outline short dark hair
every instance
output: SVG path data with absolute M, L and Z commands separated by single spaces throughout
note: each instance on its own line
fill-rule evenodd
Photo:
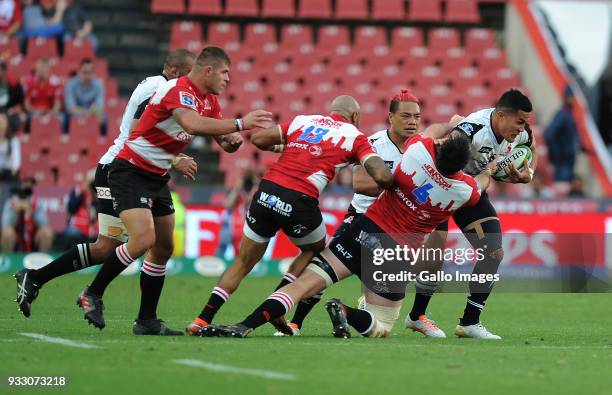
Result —
M 443 176 L 447 177 L 463 169 L 468 163 L 471 157 L 471 145 L 467 136 L 461 133 L 452 133 L 439 147 L 435 159 L 435 164 L 437 169 Z
M 510 89 L 504 92 L 497 102 L 495 106 L 496 110 L 504 110 L 509 111 L 515 113 L 519 111 L 530 112 L 533 110 L 532 104 L 528 97 L 520 91 L 516 89 Z
M 399 93 L 395 94 L 391 99 L 389 109 L 389 113 L 394 113 L 397 111 L 400 102 L 412 102 L 420 104 L 419 99 L 407 89 L 401 89 Z
M 227 53 L 223 49 L 219 47 L 212 46 L 208 46 L 203 49 L 198 56 L 196 60 L 197 65 L 201 66 L 212 65 L 213 67 L 217 67 L 221 64 L 231 65 L 231 60 Z
M 180 67 L 185 65 L 188 59 L 195 59 L 195 55 L 190 51 L 186 49 L 177 49 L 173 51 L 168 54 L 165 60 L 164 66 L 176 66 Z
M 81 66 L 88 64 L 93 64 L 93 60 L 91 58 L 87 57 L 86 57 L 81 60 L 80 65 Z

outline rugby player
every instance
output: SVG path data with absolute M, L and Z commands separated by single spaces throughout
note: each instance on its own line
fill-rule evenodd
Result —
M 459 133 L 455 133 L 437 144 L 433 138 L 416 134 L 406 142 L 401 162 L 394 173 L 395 184 L 393 190 L 386 190 L 351 227 L 332 240 L 329 246 L 315 257 L 307 268 L 297 280 L 273 293 L 270 297 L 242 322 L 231 326 L 212 325 L 204 329 L 203 336 L 223 336 L 244 337 L 263 324 L 288 312 L 296 301 L 312 295 L 353 274 L 357 275 L 367 289 L 365 309 L 357 309 L 346 306 L 336 299 L 329 300 L 326 306 L 334 327 L 333 334 L 337 337 L 350 337 L 348 325 L 353 326 L 361 335 L 371 337 L 383 337 L 388 335 L 398 317 L 405 291 L 405 281 L 400 280 L 396 286 L 372 282 L 368 275 L 374 266 L 372 257 L 376 255 L 375 250 L 380 248 L 393 249 L 397 246 L 421 247 L 425 235 L 431 232 L 437 224 L 448 219 L 453 212 L 462 206 L 475 204 L 480 199 L 480 191 L 486 189 L 490 182 L 491 168 L 487 169 L 474 178 L 462 172 L 470 157 L 470 147 L 468 139 Z
M 57 277 L 93 266 L 101 264 L 117 246 L 127 241 L 127 231 L 121 220 L 114 212 L 108 182 L 108 173 L 110 164 L 128 139 L 130 132 L 139 120 L 155 90 L 167 81 L 187 74 L 193 66 L 195 55 L 184 49 L 177 49 L 166 56 L 162 74 L 145 78 L 135 89 L 130 97 L 123 114 L 119 134 L 107 151 L 101 158 L 96 169 L 94 185 L 96 189 L 99 206 L 98 220 L 99 232 L 97 239 L 94 243 L 83 243 L 77 245 L 41 269 L 35 270 L 24 269 L 16 273 L 18 288 L 18 302 L 20 311 L 28 318 L 31 313 L 31 304 L 36 298 L 42 286 Z M 182 156 L 175 159 L 172 166 L 183 175 L 193 177 L 197 168 L 195 161 L 187 156 Z M 142 329 L 138 321 L 148 318 L 145 310 L 147 293 L 143 291 L 143 299 L 137 322 L 134 328 L 135 333 Z M 144 268 L 140 280 L 144 290 L 147 286 L 147 276 L 153 275 Z M 231 148 L 225 143 L 226 150 Z
M 473 155 L 464 170 L 467 174 L 476 175 L 493 161 L 501 161 L 515 146 L 523 144 L 530 147 L 533 155 L 532 163 L 519 172 L 512 165 L 510 169 L 510 183 L 530 183 L 537 165 L 536 143 L 528 124 L 532 110 L 530 99 L 518 90 L 510 89 L 501 95 L 494 108 L 489 108 L 470 114 L 459 123 L 456 129 L 467 136 L 471 142 Z M 486 258 L 476 263 L 473 273 L 478 275 L 495 274 L 503 257 L 501 226 L 498 216 L 486 193 L 483 193 L 476 205 L 459 209 L 453 215 L 454 221 L 475 249 L 482 248 Z M 469 283 L 469 293 L 463 315 L 454 332 L 457 337 L 497 340 L 502 338 L 488 331 L 480 322 L 480 315 L 493 286 L 493 281 L 482 284 L 475 281 Z M 415 298 L 412 309 L 406 318 L 406 326 L 411 327 L 424 316 L 429 302 L 438 285 L 437 283 L 417 281 Z M 448 220 L 438 226 L 428 241 L 429 248 L 444 248 L 448 232 Z M 442 262 L 437 262 L 437 267 L 441 268 Z M 430 336 L 428 332 L 422 331 L 425 335 Z
M 402 159 L 402 149 L 407 139 L 417 133 L 420 127 L 420 100 L 405 88 L 391 97 L 388 114 L 389 128 L 373 133 L 368 139 L 372 145 L 374 150 L 388 166 L 393 173 Z M 355 193 L 343 221 L 332 236 L 337 237 L 349 228 L 353 221 L 360 217 L 375 200 L 381 191 L 377 184 L 368 176 L 361 166 L 354 165 L 353 185 Z M 289 325 L 292 329 L 294 335 L 300 335 L 304 319 L 321 299 L 322 294 L 317 294 L 298 303 L 293 317 Z M 427 128 L 426 132 L 430 135 L 436 137 L 441 137 L 448 133 L 457 123 L 435 124 Z M 306 261 L 299 270 L 298 266 L 302 260 L 299 256 L 289 269 L 289 273 L 301 272 L 310 261 Z M 418 321 L 416 325 L 425 327 L 431 330 L 436 327 L 434 322 L 423 316 L 422 320 Z M 276 336 L 285 335 L 281 332 L 276 332 Z
M 189 143 L 194 135 L 224 136 L 247 129 L 266 126 L 271 120 L 271 113 L 261 110 L 253 111 L 241 119 L 222 119 L 221 111 L 217 98 L 229 82 L 230 59 L 222 49 L 217 47 L 205 47 L 197 57 L 192 69 L 187 75 L 167 82 L 157 89 L 132 133 L 111 164 L 108 177 L 114 209 L 121 219 L 129 235 L 127 243 L 121 244 L 110 255 L 91 284 L 79 296 L 78 303 L 83 310 L 85 319 L 99 329 L 105 328 L 102 297 L 107 285 L 122 272 L 128 265 L 148 251 L 143 267 L 156 276 L 150 276 L 151 304 L 148 309 L 156 306 L 162 289 L 166 270 L 165 265 L 173 250 L 174 209 L 167 183 L 169 179 L 168 171 L 173 161 Z M 243 141 L 239 135 L 229 145 L 238 145 Z
M 242 239 L 237 259 L 222 275 L 202 311 L 186 329 L 188 335 L 201 335 L 203 329 L 211 323 L 216 313 L 238 287 L 242 280 L 262 257 L 271 239 L 281 228 L 289 238 L 306 255 L 307 260 L 325 248 L 326 230 L 318 203 L 319 194 L 340 169 L 352 163 L 360 163 L 381 189 L 392 186 L 392 175 L 387 166 L 373 150 L 366 137 L 358 129 L 361 118 L 360 107 L 356 100 L 349 96 L 338 96 L 332 101 L 331 115 L 299 115 L 291 121 L 260 131 L 252 137 L 252 142 L 261 149 L 284 146 L 283 154 L 263 178 L 247 212 Z M 303 269 L 304 265 L 298 269 L 290 270 L 283 278 L 277 289 L 291 282 Z M 272 322 L 276 328 L 287 334 L 293 333 L 286 323 L 276 320 Z

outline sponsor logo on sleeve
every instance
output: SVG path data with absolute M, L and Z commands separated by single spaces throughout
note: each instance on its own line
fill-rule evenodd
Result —
M 179 93 L 180 103 L 185 106 L 197 110 L 196 105 L 196 101 L 195 96 L 187 92 L 182 91 L 180 92 Z

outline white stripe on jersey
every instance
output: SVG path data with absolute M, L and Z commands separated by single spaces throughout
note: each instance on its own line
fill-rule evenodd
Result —
M 130 97 L 123 114 L 120 126 L 120 133 L 114 141 L 114 143 L 102 157 L 98 162 L 103 165 L 111 163 L 123 147 L 129 137 L 131 124 L 135 114 L 141 103 L 151 98 L 157 89 L 160 86 L 167 82 L 167 79 L 162 75 L 146 77 L 135 89 Z
M 374 150 L 388 166 L 392 162 L 390 170 L 393 173 L 401 161 L 402 155 L 401 151 L 389 137 L 387 129 L 376 132 L 367 138 L 371 143 Z M 364 213 L 367 209 L 367 208 L 378 198 L 356 193 L 353 197 L 351 204 L 355 209 L 357 213 Z

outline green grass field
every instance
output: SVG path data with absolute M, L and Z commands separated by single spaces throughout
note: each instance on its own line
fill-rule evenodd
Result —
M 465 394 L 612 394 L 612 294 L 527 294 L 497 293 L 490 298 L 482 320 L 488 328 L 503 337 L 503 341 L 491 342 L 451 338 L 436 341 L 405 330 L 402 322 L 409 306 L 405 307 L 391 337 L 387 339 L 336 339 L 330 336 L 331 326 L 321 303 L 305 323 L 304 336 L 297 338 L 274 338 L 272 326 L 262 327 L 249 339 L 137 337 L 131 334 L 131 323 L 137 311 L 140 289 L 136 277 L 118 279 L 109 288 L 105 298 L 107 327 L 101 332 L 87 325 L 75 303 L 76 296 L 91 277 L 71 275 L 46 285 L 33 305 L 33 315 L 27 320 L 16 310 L 14 279 L 6 274 L 0 276 L 1 301 L 0 306 L 0 377 L 0 393 L 42 393 L 50 391 L 74 394 L 342 394 Z M 158 314 L 172 327 L 183 328 L 198 313 L 215 280 L 182 276 L 167 279 Z M 278 278 L 257 278 L 247 280 L 216 318 L 217 323 L 230 323 L 241 319 L 271 292 Z M 431 302 L 430 316 L 450 335 L 464 308 L 465 294 L 439 294 Z M 16 389 L 5 386 L 8 375 L 66 375 L 70 384 L 64 389 Z M 354 304 L 359 287 L 357 281 L 348 281 L 327 292 L 326 297 L 339 297 Z M 84 349 L 50 343 L 24 336 L 19 333 L 36 333 L 85 343 L 98 348 Z M 280 377 L 261 377 L 240 369 L 254 369 L 285 374 Z M 202 360 L 208 368 L 176 364 L 179 359 Z M 233 372 L 217 371 L 224 368 L 239 369 Z

